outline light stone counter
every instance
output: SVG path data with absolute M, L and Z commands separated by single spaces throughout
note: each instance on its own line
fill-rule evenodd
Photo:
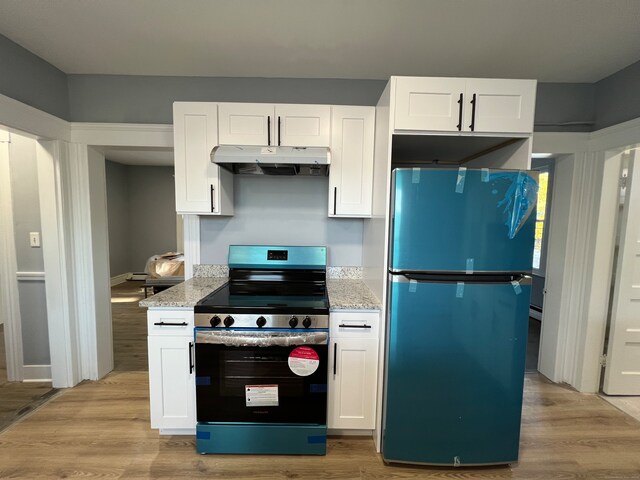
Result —
M 228 281 L 228 277 L 195 277 L 154 295 L 139 302 L 139 306 L 144 307 L 156 308 L 163 307 L 193 307 L 200 300 L 224 284 Z
M 328 279 L 327 285 L 330 307 L 331 310 L 381 310 L 381 303 L 361 279 Z

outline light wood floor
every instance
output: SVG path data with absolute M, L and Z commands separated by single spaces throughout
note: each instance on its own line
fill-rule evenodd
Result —
M 520 464 L 509 467 L 473 469 L 453 469 L 386 466 L 375 452 L 372 440 L 367 438 L 330 438 L 327 457 L 197 455 L 193 437 L 162 437 L 149 428 L 148 383 L 146 371 L 115 371 L 99 382 L 86 382 L 57 396 L 43 407 L 0 434 L 0 478 L 82 478 L 86 477 L 134 479 L 160 478 L 275 479 L 391 479 L 433 478 L 470 479 L 588 479 L 601 480 L 640 479 L 640 422 L 623 413 L 596 395 L 580 394 L 562 386 L 551 384 L 538 374 L 526 374 Z M 134 355 L 120 365 L 141 365 Z M 137 313 L 143 320 L 144 310 Z
M 0 325 L 0 431 L 20 416 L 26 413 L 36 406 L 45 401 L 48 395 L 53 391 L 51 382 L 9 382 L 7 378 L 6 356 L 4 338 L 4 325 Z
M 146 309 L 138 307 L 138 302 L 144 298 L 143 281 L 128 281 L 112 287 L 111 292 L 114 362 L 114 371 L 148 371 L 147 352 L 147 334 Z

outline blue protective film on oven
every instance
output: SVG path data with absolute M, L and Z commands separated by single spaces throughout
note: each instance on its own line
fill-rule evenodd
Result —
M 312 436 L 308 436 L 307 439 L 307 443 L 312 444 L 322 444 L 326 443 L 326 435 L 316 435 Z
M 326 393 L 327 391 L 327 384 L 310 384 L 309 387 L 309 391 L 312 393 Z
M 211 385 L 211 378 L 208 376 L 197 376 L 195 380 L 196 385 Z
M 211 438 L 211 433 L 212 432 L 208 431 L 197 430 L 196 435 L 196 439 L 203 440 L 210 440 Z

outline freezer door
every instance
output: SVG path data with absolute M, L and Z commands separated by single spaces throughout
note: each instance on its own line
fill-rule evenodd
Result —
M 530 285 L 516 284 L 409 282 L 403 277 L 393 275 L 390 292 L 390 319 L 388 328 L 384 412 L 383 455 L 384 461 L 441 465 L 470 465 L 503 464 L 517 461 L 518 455 L 524 372 L 527 338 Z
M 394 271 L 499 272 L 531 272 L 535 225 L 535 204 L 537 189 L 537 177 L 535 172 L 504 171 L 499 170 L 427 169 L 396 169 L 393 178 L 393 210 L 391 267 Z

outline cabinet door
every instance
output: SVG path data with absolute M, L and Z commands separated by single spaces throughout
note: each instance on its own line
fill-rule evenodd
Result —
M 466 79 L 452 78 L 397 77 L 396 82 L 395 107 L 394 130 L 440 131 L 457 132 L 462 129 L 461 121 L 464 115 L 465 102 L 460 103 L 461 97 L 464 97 Z
M 332 112 L 331 159 L 330 173 L 329 216 L 360 217 L 366 217 L 371 216 L 372 206 L 373 164 L 375 117 L 375 107 L 334 106 Z
M 177 213 L 194 214 L 221 214 L 220 205 L 220 194 L 219 167 L 211 162 L 210 155 L 212 150 L 217 144 L 217 107 L 216 103 L 192 102 L 176 102 L 173 107 L 174 119 L 175 192 L 176 196 L 176 209 Z
M 270 104 L 228 103 L 221 103 L 218 110 L 219 116 L 219 141 L 221 145 L 255 145 L 260 146 L 275 145 L 274 134 L 275 130 L 274 121 L 274 106 Z
M 276 145 L 304 147 L 329 147 L 330 143 L 331 121 L 331 107 L 327 105 L 276 105 L 275 109 L 276 121 L 276 136 L 274 141 Z
M 347 338 L 335 338 L 330 346 L 330 366 L 328 388 L 328 427 L 339 429 L 373 429 L 375 425 L 377 374 L 377 361 L 378 343 L 377 339 Z
M 471 79 L 467 79 L 466 87 L 463 131 L 471 131 L 483 133 L 529 133 L 533 132 L 536 86 L 536 80 Z M 473 106 L 475 101 L 475 116 Z
M 195 408 L 195 387 L 193 363 L 193 338 L 186 336 L 148 336 L 148 343 L 150 401 L 151 427 L 163 429 L 180 429 L 195 428 L 196 421 Z

